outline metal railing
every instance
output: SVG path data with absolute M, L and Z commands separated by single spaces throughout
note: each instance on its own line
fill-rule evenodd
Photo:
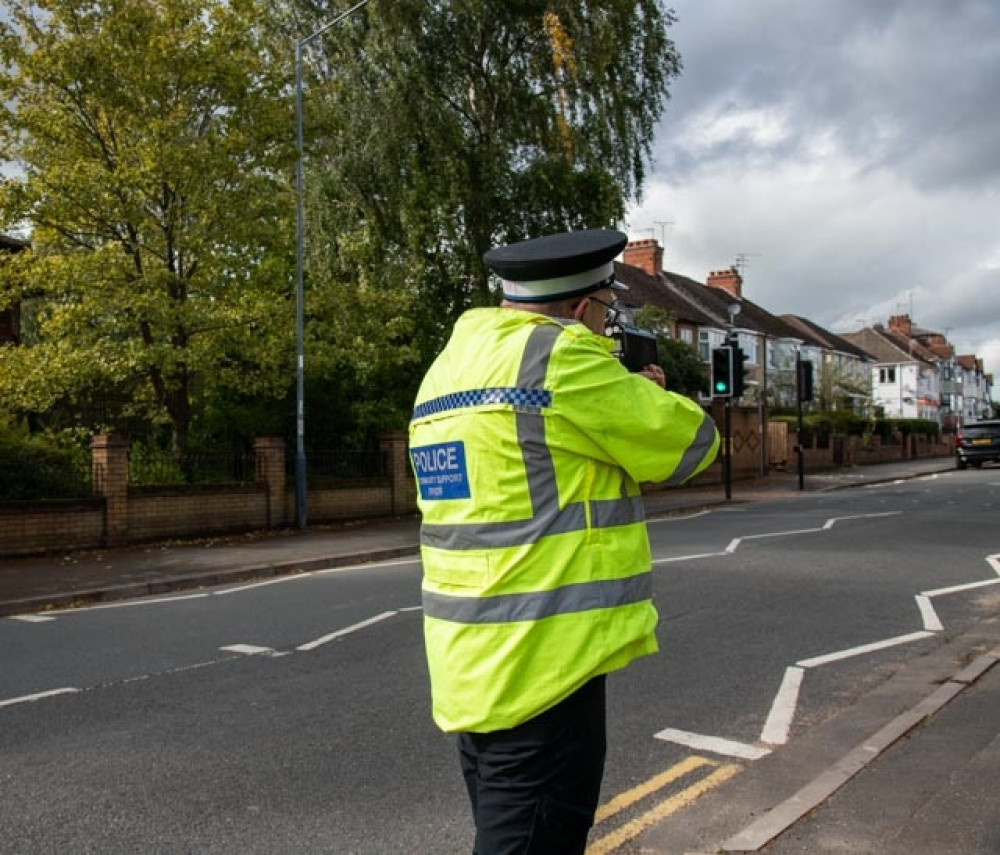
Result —
M 130 486 L 161 486 L 203 483 L 253 483 L 256 479 L 255 455 L 251 453 L 219 451 L 199 451 L 180 453 L 135 450 L 129 455 L 128 482 Z
M 52 499 L 73 499 L 88 498 L 94 495 L 89 461 L 32 459 L 23 461 L 10 461 L 0 462 L 0 500 L 33 501 Z
M 383 478 L 388 474 L 388 467 L 385 453 L 380 450 L 330 450 L 328 451 L 311 451 L 308 456 L 307 478 L 310 486 L 322 486 L 345 482 Z M 294 468 L 290 466 L 289 477 L 294 477 Z

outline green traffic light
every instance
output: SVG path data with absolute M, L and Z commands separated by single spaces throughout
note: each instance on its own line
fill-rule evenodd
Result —
M 723 382 L 716 382 L 715 386 L 716 392 L 723 392 L 727 390 L 727 385 Z

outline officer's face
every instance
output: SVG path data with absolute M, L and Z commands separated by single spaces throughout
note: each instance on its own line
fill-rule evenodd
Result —
M 609 308 L 615 300 L 614 294 L 610 289 L 606 289 L 589 296 L 586 300 L 586 306 L 580 319 L 583 324 L 593 332 L 599 335 L 604 335 L 606 327 L 606 318 Z

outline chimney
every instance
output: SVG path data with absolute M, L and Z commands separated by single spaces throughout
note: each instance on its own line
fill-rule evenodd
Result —
M 742 290 L 742 278 L 734 266 L 726 270 L 710 272 L 706 282 L 707 286 L 724 290 L 733 296 L 738 299 L 742 299 L 741 288 Z
M 909 314 L 891 316 L 888 321 L 888 327 L 889 331 L 898 333 L 908 338 L 912 336 L 912 324 Z
M 643 270 L 647 275 L 656 276 L 662 272 L 663 266 L 663 250 L 656 239 L 645 239 L 629 242 L 625 248 L 623 258 L 625 264 Z

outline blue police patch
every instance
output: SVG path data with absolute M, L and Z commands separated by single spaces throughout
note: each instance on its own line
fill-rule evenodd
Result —
M 420 492 L 421 498 L 425 500 L 466 499 L 471 496 L 463 441 L 455 441 L 412 448 L 410 453 Z

